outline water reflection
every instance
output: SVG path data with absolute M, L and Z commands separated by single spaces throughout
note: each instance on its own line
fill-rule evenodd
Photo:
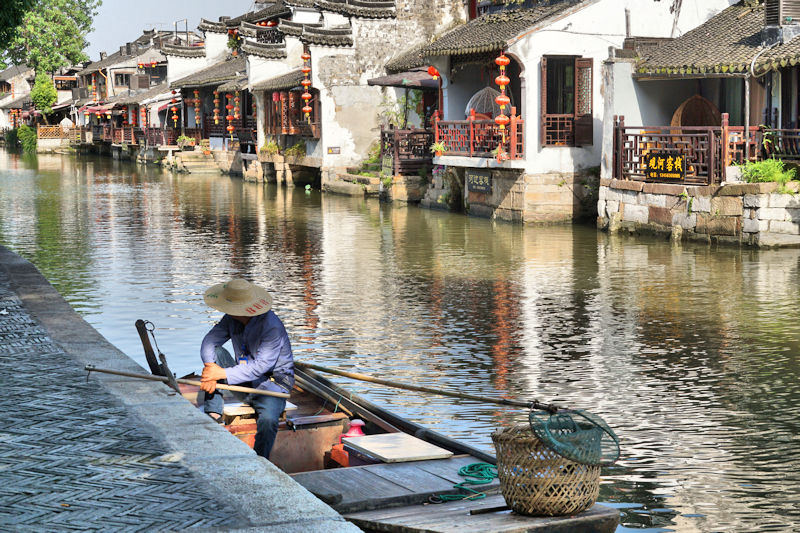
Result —
M 394 208 L 373 202 L 252 184 L 220 176 L 175 175 L 106 160 L 42 156 L 30 162 L 0 151 L 0 241 L 34 262 L 77 310 L 114 344 L 145 366 L 133 321 L 141 317 L 155 322 L 159 345 L 178 374 L 199 369 L 199 340 L 219 315 L 201 302 L 205 287 L 236 274 L 256 281 L 274 292 L 276 310 L 289 328 L 298 358 L 431 386 L 449 387 L 479 394 L 554 401 L 602 414 L 622 438 L 623 459 L 606 471 L 600 499 L 621 509 L 624 531 L 747 531 L 800 529 L 800 385 L 798 381 L 798 318 L 800 250 L 758 251 L 691 246 L 671 247 L 667 241 L 608 236 L 583 227 L 526 228 L 410 208 Z M 492 429 L 524 420 L 524 412 L 345 383 L 349 387 L 443 433 L 489 448 Z

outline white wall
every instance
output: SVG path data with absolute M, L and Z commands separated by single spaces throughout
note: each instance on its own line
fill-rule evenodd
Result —
M 320 23 L 320 12 L 313 8 L 307 9 L 302 8 L 298 7 L 293 7 L 293 14 L 292 21 L 298 23 Z
M 530 173 L 545 173 L 596 166 L 600 162 L 604 112 L 603 108 L 602 63 L 608 56 L 609 47 L 622 47 L 626 34 L 626 8 L 630 11 L 631 36 L 670 37 L 675 16 L 669 12 L 672 3 L 661 0 L 599 0 L 573 14 L 563 16 L 544 27 L 523 36 L 509 47 L 508 53 L 522 64 L 523 104 L 520 112 L 525 121 L 526 171 Z M 540 110 L 541 58 L 548 55 L 573 55 L 594 58 L 593 81 L 593 145 L 589 147 L 540 147 Z M 678 33 L 684 33 L 735 2 L 734 0 L 684 0 L 678 23 Z
M 210 65 L 219 61 L 226 57 L 231 52 L 227 45 L 228 39 L 228 35 L 223 33 L 205 32 L 205 44 L 206 64 Z
M 167 58 L 167 82 L 170 84 L 193 73 L 203 69 L 208 66 L 206 58 L 200 57 L 186 57 L 169 55 Z

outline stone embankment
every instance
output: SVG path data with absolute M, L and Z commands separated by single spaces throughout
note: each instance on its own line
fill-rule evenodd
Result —
M 262 531 L 279 533 L 344 532 L 360 531 L 269 462 L 255 455 L 252 450 L 163 384 L 102 374 L 85 375 L 84 364 L 132 372 L 145 372 L 75 313 L 33 265 L 0 246 L 0 370 L 3 376 L 4 393 L 0 399 L 4 420 L 0 435 L 0 460 L 3 482 L 0 486 L 0 521 L 3 531 L 111 530 L 116 531 Z
M 797 182 L 790 182 L 785 190 L 779 190 L 778 183 L 730 183 L 718 186 L 694 186 L 609 179 L 602 179 L 600 185 L 598 207 L 598 227 L 612 233 L 622 231 L 667 234 L 674 240 L 691 240 L 763 247 L 800 246 L 800 197 Z

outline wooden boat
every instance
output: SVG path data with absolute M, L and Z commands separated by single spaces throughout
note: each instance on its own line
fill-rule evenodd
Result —
M 493 455 L 407 420 L 344 389 L 315 372 L 295 368 L 295 385 L 279 425 L 279 430 L 269 460 L 346 518 L 366 531 L 448 531 L 456 528 L 460 531 L 545 531 L 557 525 L 559 531 L 614 532 L 619 516 L 615 510 L 599 505 L 574 517 L 534 518 L 513 514 L 507 507 L 499 491 L 499 481 L 472 487 L 487 494 L 486 498 L 431 504 L 438 496 L 464 493 L 453 485 L 466 481 L 458 472 L 460 468 L 475 463 L 497 463 Z M 236 401 L 228 391 L 222 391 L 225 398 L 224 426 L 229 432 L 252 447 L 256 430 L 256 421 L 253 409 Z M 148 362 L 154 374 L 160 374 L 164 367 L 157 362 L 146 333 L 139 329 Z M 199 407 L 199 386 L 178 384 L 182 396 Z M 345 436 L 358 419 L 362 422 L 363 437 Z M 200 379 L 195 374 L 186 378 Z

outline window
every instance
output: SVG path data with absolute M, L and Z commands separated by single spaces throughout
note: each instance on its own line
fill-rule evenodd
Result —
M 593 59 L 568 56 L 547 56 L 542 58 L 541 69 L 541 146 L 584 146 L 593 144 Z
M 128 87 L 130 84 L 130 74 L 126 73 L 115 73 L 114 78 L 114 83 L 115 87 Z

